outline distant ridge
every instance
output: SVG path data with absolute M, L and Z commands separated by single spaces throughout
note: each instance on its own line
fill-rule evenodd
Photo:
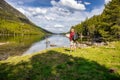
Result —
M 0 0 L 0 34 L 39 34 L 43 35 L 47 33 L 51 33 L 48 31 L 43 29 L 36 26 L 36 25 L 29 21 L 29 19 L 24 15 L 17 10 L 15 9 L 4 0 Z

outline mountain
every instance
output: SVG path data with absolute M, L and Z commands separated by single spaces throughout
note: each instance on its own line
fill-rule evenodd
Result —
M 116 40 L 120 39 L 120 0 L 112 0 L 111 2 L 106 5 L 105 4 L 105 8 L 102 14 L 100 15 L 96 15 L 89 19 L 87 19 L 83 22 L 82 22 L 79 24 L 75 25 L 75 27 L 74 27 L 76 31 L 84 36 L 87 36 L 92 39 L 98 38 L 96 39 L 101 38 L 106 41 L 108 41 Z
M 46 31 L 38 27 L 31 22 L 30 23 L 29 19 L 17 10 L 15 9 L 4 0 L 0 0 L 0 35 L 5 34 L 15 34 L 13 35 L 18 34 L 24 34 L 22 35 L 27 34 L 39 34 L 43 35 L 47 32 Z

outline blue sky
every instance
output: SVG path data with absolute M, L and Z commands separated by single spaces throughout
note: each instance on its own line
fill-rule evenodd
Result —
M 6 0 L 7 2 L 15 8 L 17 9 L 25 15 L 34 23 L 38 26 L 42 27 L 43 28 L 52 32 L 57 33 L 68 32 L 71 27 L 83 21 L 87 18 L 89 18 L 93 16 L 93 15 L 97 15 L 101 14 L 104 8 L 104 5 L 108 3 L 108 2 L 112 0 Z

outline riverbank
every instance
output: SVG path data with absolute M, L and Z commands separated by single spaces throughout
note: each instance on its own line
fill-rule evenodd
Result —
M 42 52 L 37 53 L 29 55 L 21 56 L 11 57 L 6 60 L 2 61 L 0 61 L 0 80 L 120 80 L 120 42 L 113 42 L 106 46 L 94 47 L 81 48 L 76 50 L 76 52 L 69 52 L 69 48 L 56 48 L 42 51 Z M 114 46 L 114 48 L 111 48 L 111 46 Z

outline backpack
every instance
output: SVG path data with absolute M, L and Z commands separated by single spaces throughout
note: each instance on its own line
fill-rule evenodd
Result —
M 75 33 L 72 38 L 73 41 L 77 40 L 79 37 L 78 33 Z

